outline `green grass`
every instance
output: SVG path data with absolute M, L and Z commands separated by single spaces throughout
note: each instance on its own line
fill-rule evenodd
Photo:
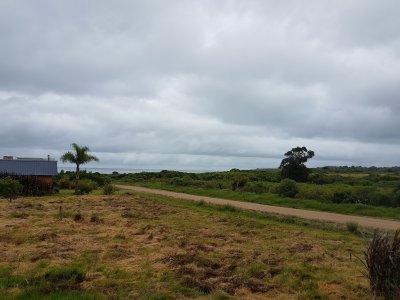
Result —
M 396 208 L 376 206 L 361 204 L 337 204 L 315 200 L 286 198 L 270 193 L 258 194 L 249 192 L 226 190 L 228 189 L 211 189 L 187 187 L 175 187 L 162 182 L 139 182 L 134 185 L 147 187 L 191 194 L 203 196 L 216 197 L 240 201 L 250 202 L 269 205 L 295 208 L 319 211 L 324 211 L 352 215 L 357 215 L 383 218 L 400 220 L 400 208 Z M 130 183 L 121 183 L 122 184 L 132 184 Z
M 104 299 L 100 296 L 95 294 L 80 291 L 76 285 L 82 282 L 85 278 L 85 272 L 79 267 L 75 265 L 62 266 L 49 268 L 44 272 L 40 272 L 41 267 L 39 262 L 39 267 L 29 270 L 24 276 L 20 275 L 13 275 L 13 269 L 9 267 L 0 267 L 0 290 L 2 290 L 17 288 L 23 289 L 22 292 L 16 295 L 2 295 L 0 299 L 46 299 L 50 300 L 55 299 L 59 300 L 86 299 Z

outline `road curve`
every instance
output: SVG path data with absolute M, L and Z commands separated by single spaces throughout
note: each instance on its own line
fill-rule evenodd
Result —
M 219 205 L 230 205 L 238 208 L 285 215 L 308 219 L 333 222 L 338 223 L 344 223 L 353 222 L 358 224 L 363 227 L 374 228 L 385 230 L 395 230 L 400 229 L 400 221 L 350 215 L 341 214 L 319 211 L 313 211 L 301 209 L 282 207 L 232 200 L 188 194 L 163 190 L 135 186 L 121 185 L 116 185 L 117 188 L 131 190 L 138 192 L 160 195 L 180 199 L 195 201 L 200 201 L 202 200 L 208 203 Z

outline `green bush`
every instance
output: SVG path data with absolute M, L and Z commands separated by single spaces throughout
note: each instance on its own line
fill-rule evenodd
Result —
M 279 184 L 277 188 L 277 191 L 279 195 L 286 197 L 290 197 L 292 198 L 296 196 L 296 195 L 299 191 L 297 184 L 294 180 L 290 179 L 283 179 Z
M 106 195 L 112 195 L 114 193 L 115 189 L 115 187 L 111 184 L 108 184 L 104 185 L 103 189 L 103 193 Z
M 364 264 L 366 268 L 366 272 L 365 274 L 369 280 L 371 289 L 377 297 L 383 297 L 383 299 L 391 300 L 400 299 L 400 230 L 397 230 L 393 237 L 375 231 L 371 242 L 367 250 L 364 254 Z
M 234 179 L 231 185 L 232 186 L 232 190 L 234 191 L 238 189 L 242 188 L 247 184 L 248 178 L 243 176 L 241 176 Z
M 16 199 L 21 193 L 23 189 L 23 187 L 17 180 L 13 180 L 11 177 L 7 177 L 4 179 L 0 179 L 0 197 L 9 199 L 10 203 L 13 199 Z
M 396 191 L 394 194 L 393 198 L 394 202 L 397 207 L 400 207 L 400 191 Z
M 70 179 L 68 175 L 63 175 L 60 179 L 56 181 L 57 186 L 61 189 L 71 189 L 73 185 L 73 183 Z
M 77 188 L 78 194 L 85 194 L 89 193 L 97 188 L 97 183 L 89 179 L 81 179 L 83 180 L 79 180 L 77 184 Z
M 353 199 L 352 197 L 352 193 L 349 191 L 336 191 L 338 192 L 334 192 L 332 202 L 335 203 L 339 204 L 342 203 L 352 203 Z
M 320 200 L 324 202 L 332 202 L 333 200 L 333 196 L 334 192 L 332 188 L 325 186 L 318 185 L 314 184 L 300 184 L 298 185 L 299 191 L 296 196 L 296 198 L 303 199 L 309 199 Z
M 37 176 L 25 175 L 19 175 L 4 173 L 0 173 L 0 179 L 5 179 L 9 177 L 11 179 L 18 182 L 22 185 L 22 189 L 20 194 L 24 196 L 42 196 L 52 194 L 53 190 L 52 185 L 42 181 Z
M 394 199 L 387 194 L 378 191 L 374 191 L 369 194 L 369 198 L 370 204 L 380 206 L 396 206 Z
M 268 187 L 261 183 L 252 183 L 245 186 L 243 190 L 246 192 L 250 192 L 254 193 L 259 194 L 265 193 L 269 191 Z

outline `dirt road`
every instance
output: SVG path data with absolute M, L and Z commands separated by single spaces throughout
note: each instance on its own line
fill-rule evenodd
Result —
M 363 227 L 376 228 L 384 230 L 393 230 L 400 229 L 400 221 L 381 219 L 370 217 L 365 217 L 349 215 L 318 211 L 314 211 L 275 206 L 246 202 L 237 201 L 219 198 L 201 196 L 155 189 L 134 186 L 122 185 L 115 185 L 119 188 L 146 193 L 166 196 L 181 199 L 195 201 L 200 201 L 202 200 L 208 203 L 219 205 L 229 205 L 243 209 L 246 209 L 258 211 L 293 216 L 302 218 L 340 223 L 344 223 L 353 222 L 358 224 Z

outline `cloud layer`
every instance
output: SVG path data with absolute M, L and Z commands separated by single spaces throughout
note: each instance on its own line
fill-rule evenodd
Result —
M 311 165 L 355 164 L 360 165 L 397 165 L 400 151 L 400 19 L 397 15 L 400 5 L 399 1 L 332 1 L 327 4 L 320 1 L 205 1 L 118 1 L 111 4 L 107 1 L 10 1 L 0 2 L 0 154 L 59 156 L 73 142 L 90 146 L 103 162 L 99 165 L 132 168 L 215 169 L 269 167 L 278 166 L 284 152 L 297 145 L 309 147 L 317 153 Z

